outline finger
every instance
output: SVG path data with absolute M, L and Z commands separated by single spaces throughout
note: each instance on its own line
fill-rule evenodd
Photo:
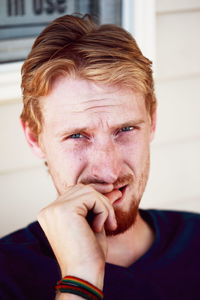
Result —
M 108 201 L 112 204 L 121 197 L 122 197 L 122 192 L 119 190 L 114 190 L 109 193 L 103 195 L 105 196 L 110 200 Z
M 95 192 L 95 190 L 92 186 L 88 185 L 80 184 L 75 184 L 77 185 L 73 185 L 66 187 L 66 188 L 64 193 L 58 197 L 56 201 L 58 201 L 62 202 L 73 197 L 74 198 L 79 197 L 86 194 L 91 192 Z
M 116 229 L 117 225 L 117 223 L 113 207 L 109 205 L 110 206 L 104 206 L 104 207 L 103 211 L 99 213 L 93 218 L 92 227 L 95 232 L 99 232 L 104 229 L 105 224 L 111 230 L 112 230 Z M 95 213 L 95 210 L 94 211 Z
M 73 208 L 76 207 L 76 212 L 80 215 L 87 218 L 88 223 L 91 225 L 95 232 L 101 231 L 104 226 L 104 223 L 107 222 L 108 226 L 111 230 L 116 227 L 116 223 L 114 211 L 109 199 L 102 194 L 96 191 L 93 186 L 89 185 L 84 185 L 80 184 L 69 188 L 69 192 L 62 195 L 60 200 L 57 204 L 62 202 L 69 197 L 69 194 L 73 194 L 69 200 L 67 200 L 68 209 L 71 208 L 73 213 Z M 107 194 L 112 198 L 116 199 L 121 196 L 121 192 L 119 190 L 115 190 Z M 89 211 L 92 214 L 88 214 Z M 111 188 L 107 189 L 108 190 L 113 187 L 109 187 Z M 92 216 L 92 218 L 89 217 Z
M 91 186 L 98 192 L 102 194 L 104 194 L 108 193 L 112 191 L 114 187 L 113 188 L 113 184 L 105 184 L 93 183 L 88 186 Z
M 102 230 L 106 228 L 107 229 L 111 231 L 114 231 L 117 227 L 117 223 L 116 218 L 112 218 L 112 220 L 111 222 L 111 218 L 107 217 L 107 219 L 100 219 L 100 215 L 97 215 L 94 220 L 92 226 L 93 231 L 96 233 L 98 233 L 102 231 Z
M 104 211 L 96 215 L 94 219 L 92 224 L 92 228 L 95 233 L 101 232 L 104 228 L 104 225 L 108 217 L 108 210 L 104 210 Z

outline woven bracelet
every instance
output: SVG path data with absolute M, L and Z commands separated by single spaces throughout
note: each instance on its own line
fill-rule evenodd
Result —
M 58 281 L 57 285 L 56 286 L 56 290 L 61 292 L 62 293 L 69 293 L 78 295 L 85 299 L 92 300 L 102 300 L 103 298 L 103 292 L 99 289 L 87 281 L 84 280 L 73 276 L 65 276 L 62 280 Z

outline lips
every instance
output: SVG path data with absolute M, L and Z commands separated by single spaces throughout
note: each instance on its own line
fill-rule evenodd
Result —
M 124 184 L 122 185 L 113 187 L 115 188 L 113 189 L 117 189 L 121 191 L 123 195 L 123 193 L 124 193 L 126 188 L 128 185 L 129 184 Z
M 125 185 L 119 188 L 118 189 L 123 193 L 125 189 L 127 186 L 128 185 Z

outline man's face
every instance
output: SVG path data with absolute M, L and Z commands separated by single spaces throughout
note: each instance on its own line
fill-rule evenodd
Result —
M 40 146 L 42 150 L 58 194 L 63 194 L 68 186 L 80 183 L 99 183 L 103 184 L 110 183 L 114 184 L 114 188 L 121 188 L 123 196 L 112 204 L 115 210 L 118 223 L 118 227 L 114 234 L 125 231 L 133 223 L 137 213 L 138 205 L 143 193 L 147 180 L 149 168 L 149 144 L 153 135 L 153 130 L 151 124 L 151 120 L 146 109 L 144 98 L 139 94 L 132 91 L 114 86 L 101 85 L 89 81 L 78 79 L 74 79 L 67 77 L 60 77 L 56 81 L 50 94 L 40 99 L 44 119 L 43 130 L 39 137 Z M 113 232 L 107 232 L 107 234 L 113 234 Z

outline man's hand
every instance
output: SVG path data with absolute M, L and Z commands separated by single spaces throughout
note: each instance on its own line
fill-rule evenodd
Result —
M 61 270 L 62 276 L 71 275 L 79 277 L 87 280 L 101 289 L 103 288 L 104 270 L 107 252 L 107 245 L 104 227 L 110 230 L 115 230 L 117 226 L 113 207 L 111 204 L 121 196 L 120 190 L 113 190 L 113 184 L 99 184 L 87 185 L 79 184 L 68 187 L 64 194 L 58 197 L 58 199 L 41 211 L 38 217 L 38 220 L 46 235 L 57 259 Z M 93 215 L 91 224 L 88 223 L 88 213 Z

